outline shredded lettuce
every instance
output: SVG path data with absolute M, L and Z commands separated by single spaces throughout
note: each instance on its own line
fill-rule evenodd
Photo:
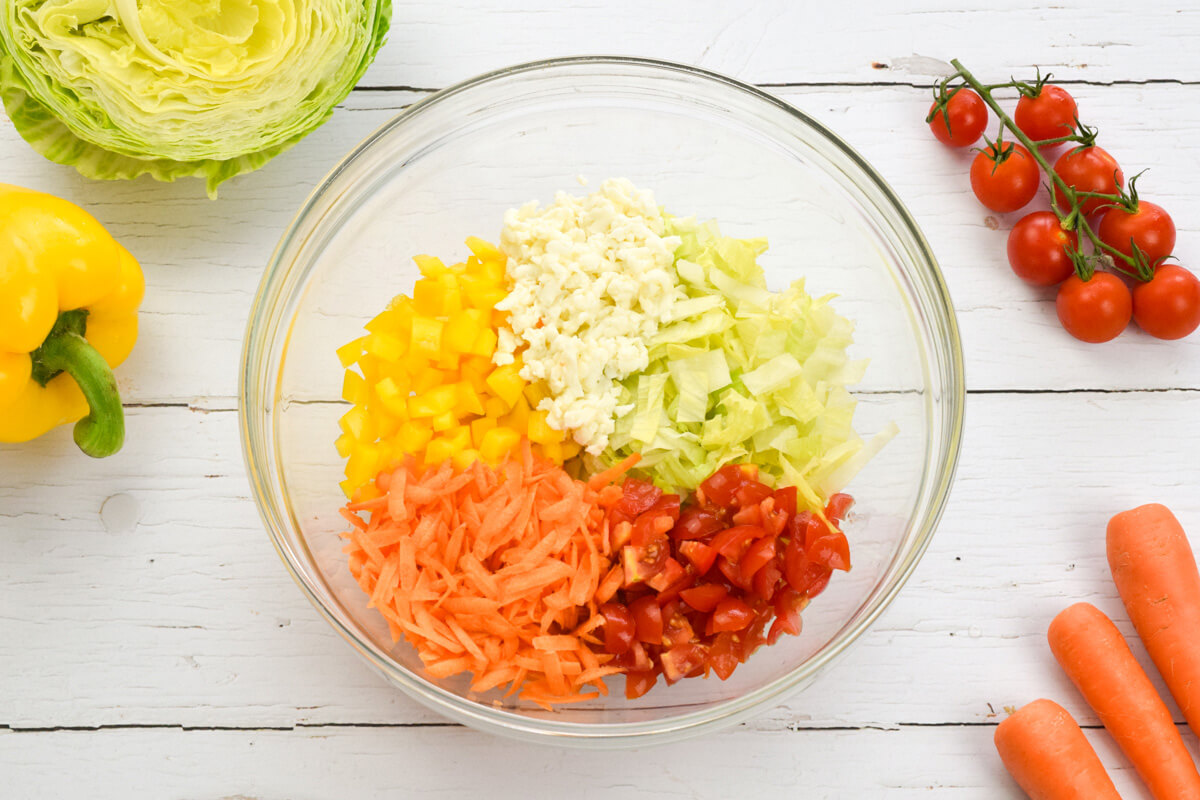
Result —
M 325 122 L 367 69 L 384 40 L 390 20 L 392 0 L 7 0 L 0 12 L 0 97 L 19 134 L 42 155 L 94 179 L 129 179 L 145 173 L 167 182 L 186 175 L 205 178 L 210 196 L 225 179 L 258 168 Z
M 688 298 L 679 302 L 670 322 L 650 341 L 648 368 L 623 382 L 620 402 L 630 410 L 617 418 L 615 434 L 599 460 L 609 465 L 635 452 L 642 453 L 641 470 L 661 486 L 691 490 L 724 463 L 747 461 L 757 464 L 765 481 L 799 486 L 801 496 L 814 507 L 844 486 L 864 462 L 896 432 L 891 425 L 866 446 L 851 426 L 856 402 L 845 386 L 860 381 L 867 362 L 848 360 L 854 325 L 831 307 L 832 296 L 812 298 L 800 279 L 782 292 L 769 292 L 758 258 L 768 248 L 765 239 L 743 240 L 722 236 L 716 223 L 668 217 L 668 234 L 681 237 L 674 267 Z

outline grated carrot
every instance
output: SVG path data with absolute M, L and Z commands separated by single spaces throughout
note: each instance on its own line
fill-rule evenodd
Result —
M 478 460 L 461 470 L 448 463 L 422 466 L 412 457 L 374 481 L 382 496 L 350 504 L 341 510 L 353 528 L 343 536 L 352 575 L 386 620 L 394 638 L 412 643 L 431 677 L 445 678 L 469 671 L 472 691 L 484 692 L 509 686 L 506 694 L 548 708 L 560 703 L 585 701 L 607 692 L 602 679 L 621 670 L 609 664 L 614 656 L 594 650 L 601 598 L 614 592 L 622 571 L 609 555 L 606 510 L 621 498 L 620 486 L 613 486 L 638 459 L 635 455 L 586 482 L 573 479 L 559 466 L 534 454 L 527 440 L 497 467 Z M 599 691 L 583 691 L 590 684 Z

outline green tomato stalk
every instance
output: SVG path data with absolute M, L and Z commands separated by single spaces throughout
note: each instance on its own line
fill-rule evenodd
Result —
M 1080 191 L 1069 185 L 1058 175 L 1040 151 L 1038 147 L 1070 142 L 1074 142 L 1084 147 L 1093 146 L 1097 131 L 1076 120 L 1076 129 L 1072 134 L 1035 142 L 1020 129 L 994 98 L 993 91 L 1014 88 L 1023 95 L 1034 96 L 1051 76 L 1039 77 L 1034 85 L 1018 81 L 996 84 L 983 84 L 955 58 L 950 62 L 957 72 L 941 81 L 934 95 L 943 107 L 951 84 L 957 77 L 975 91 L 1000 120 L 1002 133 L 1006 129 L 1026 148 L 1050 182 L 1046 189 L 1050 193 L 1051 207 L 1064 230 L 1075 230 L 1083 234 L 1092 244 L 1095 253 L 1090 256 L 1073 249 L 1067 250 L 1079 279 L 1089 281 L 1095 271 L 1097 262 L 1103 260 L 1121 273 L 1141 281 L 1149 281 L 1153 276 L 1153 267 L 1135 245 L 1132 257 L 1101 241 L 1081 210 L 1082 202 L 1094 198 L 1102 199 L 1112 206 L 1136 209 L 1137 197 L 1134 182 L 1137 176 L 1131 179 L 1128 193 L 1114 194 Z M 1060 195 L 1065 201 L 1062 207 L 1057 200 Z

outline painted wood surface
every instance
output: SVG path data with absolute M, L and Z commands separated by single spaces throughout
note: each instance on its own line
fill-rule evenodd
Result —
M 1057 698 L 1083 722 L 1126 798 L 1143 796 L 1132 772 L 1056 667 L 1044 643 L 1045 626 L 1057 611 L 1076 600 L 1094 601 L 1132 633 L 1103 562 L 1103 525 L 1112 512 L 1150 500 L 1165 502 L 1200 536 L 1200 339 L 1167 345 L 1133 332 L 1105 348 L 1076 344 L 1058 329 L 1051 301 L 1011 277 L 1003 254 L 1007 219 L 990 217 L 966 190 L 967 155 L 943 151 L 921 124 L 938 59 L 959 55 L 981 75 L 1025 74 L 1035 62 L 1071 84 L 1083 113 L 1130 172 L 1149 167 L 1142 193 L 1170 208 L 1179 226 L 1182 263 L 1200 251 L 1200 201 L 1191 189 L 1199 177 L 1200 12 L 1178 6 L 1108 2 L 1006 7 L 974 3 L 757 4 L 750 9 L 719 2 L 480 4 L 441 1 L 397 4 L 395 30 L 380 59 L 332 122 L 260 172 L 231 182 L 213 204 L 194 183 L 92 184 L 31 154 L 7 123 L 0 123 L 1 180 L 61 194 L 88 207 L 143 260 L 148 282 L 140 345 L 119 374 L 129 412 L 129 444 L 103 464 L 80 458 L 63 430 L 22 448 L 0 448 L 0 796 L 101 797 L 258 798 L 535 795 L 571 792 L 588 796 L 1017 797 L 989 742 L 1003 710 L 1042 695 Z M 761 84 L 834 129 L 878 168 L 918 218 L 942 265 L 962 324 L 969 390 L 967 429 L 959 477 L 937 538 L 908 586 L 888 612 L 833 670 L 802 694 L 727 733 L 615 757 L 528 747 L 448 725 L 370 672 L 306 602 L 277 560 L 249 497 L 234 412 L 241 335 L 262 268 L 304 195 L 360 138 L 430 91 L 504 64 L 545 56 L 602 52 L 646 55 L 688 62 Z

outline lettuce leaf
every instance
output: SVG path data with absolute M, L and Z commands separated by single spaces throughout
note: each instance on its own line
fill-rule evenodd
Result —
M 852 428 L 855 400 L 845 387 L 860 380 L 867 362 L 848 360 L 847 349 L 852 342 L 853 324 L 833 311 L 830 297 L 812 298 L 800 280 L 781 292 L 769 292 L 758 257 L 767 250 L 764 239 L 740 240 L 722 236 L 716 223 L 669 217 L 668 234 L 681 237 L 675 263 L 676 277 L 687 294 L 670 324 L 660 329 L 649 345 L 650 364 L 644 372 L 623 382 L 622 402 L 632 405 L 616 422 L 616 433 L 599 461 L 608 466 L 633 453 L 641 452 L 640 470 L 665 488 L 692 489 L 724 463 L 747 461 L 757 464 L 764 481 L 798 486 L 807 504 L 815 508 L 847 483 L 866 461 L 896 433 L 890 425 L 866 446 Z
M 211 197 L 224 180 L 260 167 L 326 121 L 364 73 L 385 39 L 391 17 L 391 0 L 103 0 L 8 0 L 0 12 L 0 98 L 17 131 L 40 154 L 94 179 L 130 179 L 146 173 L 164 182 L 187 176 L 203 178 Z

